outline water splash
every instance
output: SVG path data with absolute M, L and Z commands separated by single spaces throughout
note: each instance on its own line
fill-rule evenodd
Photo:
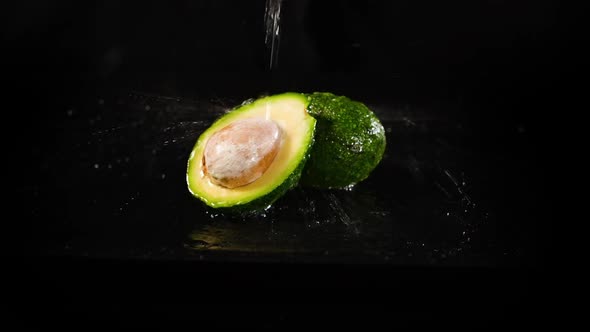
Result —
M 255 100 L 254 98 L 250 98 L 245 100 L 241 103 L 241 106 L 245 106 L 254 102 Z
M 323 195 L 337 220 L 341 222 L 349 228 L 355 233 L 358 234 L 359 232 L 355 221 L 352 220 L 349 215 L 345 210 L 340 201 L 332 192 L 328 192 Z
M 271 70 L 277 67 L 278 63 L 278 59 L 280 38 L 280 17 L 282 0 L 266 0 L 265 13 L 265 44 L 269 54 L 269 69 Z

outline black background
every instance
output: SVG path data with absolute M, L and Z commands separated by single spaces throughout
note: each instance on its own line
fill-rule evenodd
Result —
M 551 161 L 541 154 L 541 145 L 551 152 L 555 145 L 545 135 L 560 101 L 561 76 L 566 66 L 561 59 L 575 39 L 576 19 L 565 17 L 565 10 L 555 1 L 348 1 L 284 1 L 279 68 L 269 73 L 263 35 L 264 1 L 91 2 L 30 0 L 11 4 L 5 14 L 3 69 L 8 86 L 5 102 L 5 124 L 17 133 L 8 135 L 12 179 L 16 180 L 17 203 L 13 205 L 15 230 L 7 242 L 18 242 L 8 260 L 18 299 L 14 306 L 28 318 L 43 315 L 59 321 L 73 316 L 91 319 L 122 319 L 134 324 L 148 324 L 152 321 L 210 323 L 221 326 L 293 324 L 320 318 L 328 327 L 384 323 L 389 325 L 426 318 L 456 322 L 483 322 L 514 317 L 525 323 L 539 322 L 540 313 L 552 314 L 551 289 L 544 285 L 551 271 L 549 262 L 551 207 L 543 204 L 542 191 L 551 185 L 545 171 Z M 521 266 L 493 269 L 314 265 L 117 261 L 27 256 L 19 258 L 19 247 L 33 245 L 40 229 L 19 218 L 19 212 L 30 208 L 28 197 L 18 197 L 19 179 L 35 178 L 37 155 L 52 145 L 58 115 L 72 105 L 96 97 L 98 92 L 141 91 L 170 96 L 242 99 L 282 90 L 326 90 L 360 99 L 393 101 L 450 100 L 482 106 L 460 115 L 483 133 L 479 141 L 495 144 L 485 135 L 527 128 L 527 139 L 516 147 L 506 139 L 498 139 L 498 147 L 524 152 L 533 168 L 515 176 L 525 181 L 507 196 L 536 195 L 514 211 L 520 223 L 516 228 L 537 225 L 530 237 L 535 252 L 531 261 Z M 312 306 L 278 304 L 309 301 L 326 303 Z M 385 305 L 363 307 L 358 304 L 383 300 Z M 196 292 L 199 296 L 186 298 L 186 291 Z M 474 286 L 488 283 L 487 290 Z

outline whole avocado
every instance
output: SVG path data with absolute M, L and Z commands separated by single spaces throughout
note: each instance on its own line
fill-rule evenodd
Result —
M 316 127 L 315 141 L 309 159 L 305 165 L 300 182 L 302 185 L 320 188 L 345 188 L 366 179 L 379 163 L 384 153 L 386 144 L 384 127 L 374 113 L 364 104 L 346 97 L 324 92 L 316 92 L 307 95 L 309 102 L 307 110 L 309 114 L 317 120 Z

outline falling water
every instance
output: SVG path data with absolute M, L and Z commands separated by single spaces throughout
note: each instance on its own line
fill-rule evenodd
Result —
M 265 13 L 265 44 L 269 54 L 269 69 L 271 70 L 277 67 L 280 38 L 280 17 L 282 0 L 266 0 Z

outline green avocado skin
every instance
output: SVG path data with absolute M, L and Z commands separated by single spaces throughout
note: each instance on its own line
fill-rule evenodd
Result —
M 316 119 L 315 141 L 309 159 L 305 165 L 300 181 L 301 185 L 322 188 L 343 188 L 357 183 L 367 178 L 381 160 L 385 150 L 386 142 L 384 129 L 380 121 L 370 109 L 362 103 L 345 97 L 323 92 L 317 92 L 307 95 L 309 101 L 308 113 Z

